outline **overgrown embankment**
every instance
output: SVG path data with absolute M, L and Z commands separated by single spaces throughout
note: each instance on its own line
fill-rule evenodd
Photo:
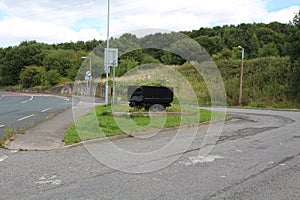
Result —
M 242 102 L 243 106 L 266 107 L 273 107 L 277 108 L 284 107 L 299 107 L 299 104 L 290 94 L 289 88 L 293 74 L 291 68 L 289 57 L 265 57 L 249 60 L 245 60 L 244 65 L 243 93 Z M 216 60 L 215 63 L 218 67 L 222 77 L 225 86 L 227 98 L 227 105 L 232 106 L 237 105 L 239 96 L 240 77 L 241 67 L 241 60 L 235 60 L 231 59 L 227 60 Z M 209 104 L 210 100 L 210 95 L 206 85 L 200 73 L 189 63 L 185 63 L 184 65 L 176 67 L 180 72 L 185 75 L 192 85 L 197 95 L 200 104 Z

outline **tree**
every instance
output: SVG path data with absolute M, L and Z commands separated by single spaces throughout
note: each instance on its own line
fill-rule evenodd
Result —
M 51 87 L 59 83 L 60 79 L 60 74 L 55 70 L 49 70 L 49 71 L 45 73 L 44 80 L 44 85 L 48 87 L 50 86 Z
M 233 51 L 227 48 L 224 49 L 220 52 L 216 54 L 215 54 L 212 56 L 213 60 L 229 60 L 233 58 L 234 58 L 234 54 Z
M 43 61 L 43 66 L 45 67 L 46 71 L 52 70 L 56 70 L 61 76 L 73 78 L 74 76 L 74 71 L 78 70 L 82 61 L 81 56 L 76 53 L 75 51 L 71 50 L 64 50 L 61 49 L 57 50 L 53 50 L 49 51 Z M 68 75 L 68 71 L 73 73 Z M 72 69 L 74 70 L 69 70 Z
M 173 62 L 174 60 L 172 56 L 172 53 L 168 51 L 165 51 L 164 49 L 163 54 L 161 57 L 161 60 L 163 64 L 167 65 L 174 64 Z
M 200 36 L 194 39 L 205 48 L 207 52 L 211 55 L 215 54 L 219 52 L 223 49 L 225 45 L 221 37 L 219 36 L 211 36 L 213 37 L 205 36 Z
M 27 88 L 41 85 L 44 81 L 44 79 L 45 71 L 43 67 L 37 66 L 28 66 L 24 68 L 20 74 L 20 79 L 21 87 L 23 88 Z
M 287 38 L 288 42 L 287 47 L 287 51 L 291 59 L 293 72 L 294 76 L 291 82 L 291 92 L 293 96 L 295 96 L 300 102 L 300 59 L 299 55 L 300 49 L 300 9 L 299 12 L 298 12 L 290 23 L 290 29 L 289 34 Z
M 42 62 L 44 58 L 46 50 L 51 48 L 50 46 L 42 43 L 38 43 L 34 41 L 24 41 L 26 42 L 22 42 L 19 46 L 14 47 L 10 47 L 4 50 L 5 51 L 3 60 L 1 61 L 2 67 L 1 73 L 0 76 L 2 77 L 1 84 L 2 85 L 14 85 L 18 84 L 19 80 L 19 77 L 20 73 L 24 67 L 25 66 L 32 66 L 30 65 L 42 66 Z
M 277 56 L 279 56 L 279 52 L 275 43 L 273 42 L 266 44 L 261 48 L 259 49 L 258 54 L 259 57 Z
M 141 63 L 142 64 L 155 63 L 159 63 L 161 62 L 157 59 L 156 59 L 153 57 L 149 55 L 145 55 L 142 60 Z
M 119 77 L 123 75 L 127 72 L 131 70 L 133 68 L 137 66 L 138 66 L 138 62 L 131 58 L 125 58 L 127 59 L 123 59 L 119 61 L 119 65 L 116 69 L 116 76 L 120 76 Z

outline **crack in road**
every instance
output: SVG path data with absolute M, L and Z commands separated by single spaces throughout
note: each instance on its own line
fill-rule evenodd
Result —
M 281 127 L 263 127 L 261 128 L 246 128 L 240 129 L 237 131 L 233 132 L 233 134 L 232 135 L 228 135 L 220 136 L 218 142 L 217 140 L 217 144 L 219 144 L 226 141 L 227 140 L 236 140 L 244 137 L 256 135 L 256 134 L 271 130 L 274 129 L 279 128 Z
M 217 196 L 222 194 L 230 190 L 234 187 L 239 185 L 262 174 L 267 172 L 278 166 L 283 164 L 294 159 L 299 156 L 300 156 L 300 153 L 298 153 L 298 154 L 286 157 L 283 159 L 277 162 L 271 163 L 273 164 L 268 167 L 267 167 L 256 173 L 244 178 L 234 182 L 234 183 L 224 188 L 209 196 L 204 198 L 205 199 L 209 199 L 216 198 Z

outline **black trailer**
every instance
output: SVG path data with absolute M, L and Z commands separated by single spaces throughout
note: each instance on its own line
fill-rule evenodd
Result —
M 128 96 L 129 106 L 131 107 L 144 108 L 148 111 L 151 107 L 151 110 L 158 110 L 167 109 L 165 108 L 171 106 L 171 104 L 172 100 L 173 102 L 173 88 L 171 87 L 157 86 L 128 86 Z

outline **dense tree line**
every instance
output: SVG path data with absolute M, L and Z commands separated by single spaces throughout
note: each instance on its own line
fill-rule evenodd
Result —
M 119 67 L 117 68 L 116 75 L 121 76 L 135 66 L 147 63 L 160 63 L 168 65 L 184 65 L 188 61 L 195 60 L 195 54 L 200 60 L 213 59 L 221 70 L 227 68 L 229 63 L 234 66 L 240 63 L 241 55 L 241 51 L 238 46 L 244 47 L 245 51 L 245 59 L 250 61 L 254 68 L 258 65 L 267 66 L 270 71 L 275 77 L 268 77 L 285 86 L 280 89 L 285 91 L 284 97 L 277 97 L 279 102 L 288 99 L 286 98 L 300 100 L 300 59 L 299 55 L 300 49 L 300 10 L 289 24 L 274 22 L 268 24 L 260 23 L 218 26 L 211 28 L 200 28 L 199 30 L 187 31 L 182 31 L 183 34 L 169 33 L 158 33 L 138 38 L 134 35 L 130 34 L 125 34 L 117 38 L 111 38 L 110 45 L 119 49 Z M 45 86 L 50 87 L 68 81 L 73 81 L 76 77 L 84 80 L 84 72 L 79 73 L 80 67 L 83 61 L 81 57 L 91 55 L 95 61 L 92 65 L 103 66 L 103 54 L 106 42 L 98 40 L 92 40 L 85 42 L 81 41 L 56 44 L 47 44 L 34 41 L 25 41 L 17 46 L 4 48 L 0 48 L 0 87 L 19 85 L 23 87 Z M 232 70 L 224 70 L 222 74 L 227 85 L 234 84 L 229 83 L 235 79 L 231 76 Z M 229 98 L 234 102 L 236 97 L 237 92 L 227 88 Z M 268 74 L 256 71 L 257 73 L 264 74 L 264 77 L 254 76 L 257 82 L 267 78 Z M 189 37 L 202 46 L 201 50 L 197 49 L 194 43 L 184 37 Z M 252 87 L 261 92 L 267 90 L 264 88 Z M 207 57 L 206 54 L 200 54 L 206 50 L 211 57 Z M 101 76 L 104 70 L 98 72 L 97 76 Z M 287 66 L 280 66 L 277 64 L 282 64 Z M 275 63 L 266 62 L 268 60 Z M 276 90 L 280 86 L 276 85 Z M 281 71 L 277 74 L 279 68 Z M 185 49 L 188 45 L 189 49 Z M 258 59 L 260 63 L 256 62 Z
M 23 41 L 20 45 L 12 47 L 2 48 L 0 50 L 0 86 L 11 86 L 20 84 L 24 87 L 29 87 L 41 85 L 46 86 L 52 86 L 64 80 L 74 80 L 82 61 L 81 57 L 86 55 L 90 51 L 97 45 L 101 43 L 102 41 L 91 40 L 93 41 L 84 42 L 80 41 L 76 43 L 71 42 L 69 43 L 56 44 L 52 45 L 41 43 L 34 41 Z M 33 80 L 37 72 L 41 80 L 37 82 Z M 32 80 L 29 78 L 32 77 Z

